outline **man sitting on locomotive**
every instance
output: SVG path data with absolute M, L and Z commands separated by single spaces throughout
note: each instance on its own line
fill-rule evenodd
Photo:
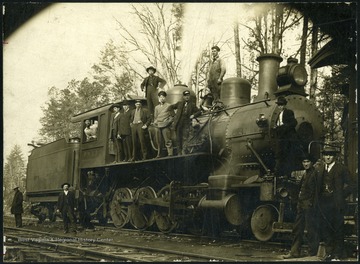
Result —
M 164 140 L 165 145 L 167 149 L 168 156 L 173 156 L 173 143 L 171 137 L 171 132 L 170 125 L 172 124 L 175 113 L 170 104 L 166 102 L 166 98 L 167 94 L 165 91 L 161 91 L 158 93 L 159 101 L 159 105 L 155 106 L 154 119 L 154 125 L 156 128 L 156 135 L 158 147 L 158 152 L 156 158 L 161 157 L 161 152 L 162 140 Z

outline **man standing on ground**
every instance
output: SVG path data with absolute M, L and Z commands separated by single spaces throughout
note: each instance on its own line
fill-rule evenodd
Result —
M 310 256 L 315 256 L 317 253 L 319 243 L 319 239 L 318 228 L 319 221 L 316 202 L 316 193 L 317 187 L 316 182 L 317 176 L 317 172 L 313 166 L 314 160 L 310 155 L 306 153 L 302 159 L 302 164 L 305 170 L 305 172 L 302 177 L 300 181 L 300 191 L 298 197 L 297 214 L 294 226 L 292 232 L 293 236 L 294 236 L 292 244 L 290 254 L 282 256 L 284 259 L 297 258 L 301 257 L 301 248 L 303 241 L 304 231 L 306 227 L 307 233 L 307 237 L 309 248 L 309 252 L 308 252 Z
M 18 228 L 22 227 L 22 222 L 23 204 L 23 195 L 21 191 L 20 192 L 19 187 L 16 187 L 13 189 L 15 193 L 14 196 L 11 208 L 11 214 L 14 214 L 15 218 L 15 223 Z
M 69 231 L 69 223 L 71 227 L 73 232 L 76 233 L 76 220 L 75 213 L 76 209 L 75 200 L 75 194 L 74 192 L 69 190 L 70 185 L 69 183 L 65 183 L 61 186 L 63 190 L 60 194 L 59 194 L 57 206 L 57 212 L 62 214 L 63 221 L 64 227 L 64 233 L 68 233 Z

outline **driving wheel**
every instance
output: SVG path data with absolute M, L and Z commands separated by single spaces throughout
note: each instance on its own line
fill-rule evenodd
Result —
M 257 207 L 253 213 L 251 219 L 251 229 L 254 235 L 258 240 L 263 241 L 267 241 L 271 239 L 274 233 L 273 228 L 272 229 L 273 223 L 277 220 L 278 214 L 278 212 L 276 208 L 272 205 L 262 205 L 258 207 Z
M 157 211 L 155 215 L 155 221 L 158 228 L 161 232 L 165 233 L 169 233 L 171 232 L 177 227 L 178 223 L 170 218 L 167 206 L 164 211 Z M 170 202 L 170 188 L 169 186 L 165 186 L 158 192 L 157 197 L 163 201 L 164 202 Z
M 148 187 L 143 187 L 137 190 L 135 193 L 134 198 L 135 196 L 134 202 L 130 207 L 129 205 L 130 218 L 130 222 L 135 228 L 140 230 L 144 230 L 149 227 L 154 223 L 154 212 L 149 205 L 146 204 L 146 201 L 149 200 L 156 198 L 156 193 L 152 187 L 146 186 Z
M 121 188 L 116 190 L 111 203 L 110 206 L 110 213 L 113 223 L 117 228 L 121 228 L 125 226 L 129 221 L 129 210 L 128 203 L 132 201 L 133 197 L 131 190 L 128 188 Z

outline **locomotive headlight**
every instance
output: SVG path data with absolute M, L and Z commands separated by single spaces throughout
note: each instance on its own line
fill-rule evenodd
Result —
M 285 93 L 289 94 L 293 93 L 295 94 L 306 95 L 304 88 L 307 82 L 307 78 L 308 76 L 306 70 L 302 65 L 298 64 L 298 60 L 294 58 L 290 58 L 287 60 L 288 64 L 280 68 L 279 69 L 277 77 L 277 82 L 279 89 L 274 93 Z
M 290 67 L 290 74 L 292 77 L 292 82 L 297 85 L 302 86 L 304 86 L 307 82 L 307 73 L 304 67 L 300 65 L 292 65 L 292 67 Z

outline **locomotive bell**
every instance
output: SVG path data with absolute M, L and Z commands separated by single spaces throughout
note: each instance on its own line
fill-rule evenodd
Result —
M 183 100 L 183 92 L 186 90 L 190 91 L 190 101 L 196 102 L 196 96 L 194 92 L 186 85 L 182 84 L 177 84 L 172 88 L 167 90 L 166 93 L 167 93 L 166 102 L 170 104 L 174 104 L 178 102 Z
M 221 101 L 227 106 L 241 105 L 245 104 L 250 103 L 250 98 L 251 86 L 250 82 L 244 79 L 236 77 L 232 77 L 234 78 L 229 78 L 223 81 L 221 89 Z

